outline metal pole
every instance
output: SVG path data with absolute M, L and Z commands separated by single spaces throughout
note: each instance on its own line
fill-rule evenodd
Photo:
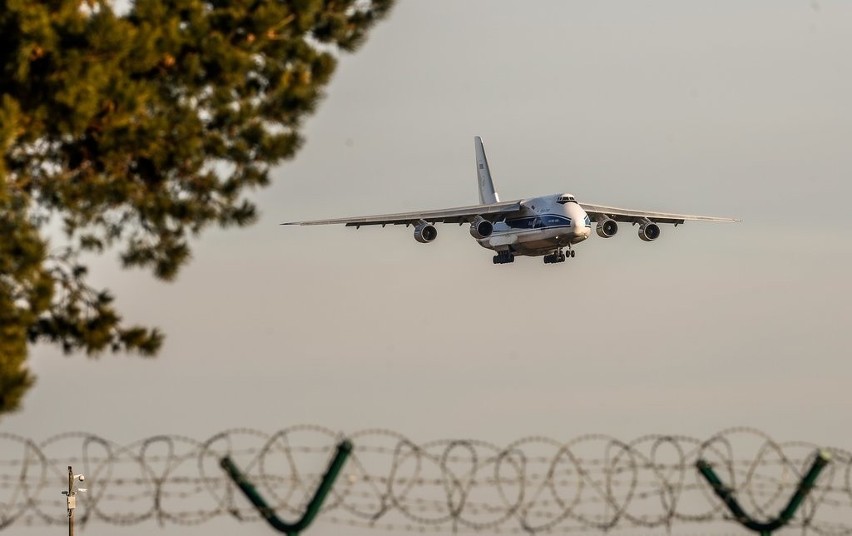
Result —
M 68 484 L 67 501 L 68 523 L 68 528 L 69 536 L 74 536 L 74 510 L 76 505 L 75 502 L 75 495 L 73 489 L 73 485 L 74 479 L 72 467 L 68 465 Z

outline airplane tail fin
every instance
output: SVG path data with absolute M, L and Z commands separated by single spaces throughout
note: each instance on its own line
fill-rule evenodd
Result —
M 475 140 L 475 146 L 479 195 L 481 204 L 491 204 L 499 202 L 499 197 L 494 187 L 484 149 L 482 141 L 480 137 L 476 135 Z

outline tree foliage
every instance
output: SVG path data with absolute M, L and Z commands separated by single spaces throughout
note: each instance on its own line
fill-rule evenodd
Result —
M 0 413 L 16 409 L 33 378 L 26 368 L 27 345 L 43 340 L 58 344 L 67 352 L 131 351 L 154 356 L 163 341 L 158 329 L 124 325 L 108 291 L 91 286 L 81 255 L 116 250 L 123 266 L 150 269 L 157 278 L 171 280 L 190 257 L 188 239 L 210 225 L 243 226 L 256 219 L 255 207 L 244 198 L 245 190 L 268 185 L 270 167 L 294 155 L 301 144 L 300 124 L 314 109 L 335 68 L 340 51 L 355 51 L 374 23 L 387 14 L 394 0 L 136 0 L 126 13 L 118 14 L 109 0 L 0 0 L 0 261 Z

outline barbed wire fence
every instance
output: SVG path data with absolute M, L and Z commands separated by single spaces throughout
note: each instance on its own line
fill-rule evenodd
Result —
M 788 526 L 799 529 L 803 534 L 852 535 L 852 454 L 846 450 L 799 442 L 778 442 L 758 430 L 745 428 L 728 429 L 705 439 L 670 435 L 647 435 L 626 442 L 606 435 L 585 435 L 564 442 L 545 437 L 525 437 L 503 447 L 479 440 L 436 440 L 419 444 L 392 430 L 364 430 L 345 435 L 319 426 L 297 426 L 270 433 L 245 429 L 228 430 L 202 441 L 175 435 L 152 436 L 124 446 L 89 433 L 65 433 L 40 442 L 0 432 L 0 529 L 66 524 L 65 500 L 59 493 L 69 465 L 85 474 L 89 492 L 77 499 L 77 524 L 135 525 L 153 520 L 163 525 L 195 525 L 226 516 L 246 523 L 263 520 L 219 464 L 224 457 L 232 459 L 281 518 L 299 518 L 311 499 L 338 444 L 345 438 L 354 446 L 319 515 L 325 521 L 343 525 L 416 532 L 514 534 L 615 532 L 624 529 L 658 530 L 662 535 L 676 529 L 731 520 L 729 511 L 695 467 L 703 459 L 727 485 L 751 517 L 760 520 L 772 519 L 783 509 L 820 452 L 831 458 Z

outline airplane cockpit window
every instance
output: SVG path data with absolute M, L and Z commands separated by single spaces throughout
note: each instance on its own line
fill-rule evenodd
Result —
M 588 227 L 592 226 L 591 225 L 591 221 L 589 216 L 587 215 L 586 214 L 584 221 L 585 225 Z
M 561 194 L 557 200 L 558 203 L 563 204 L 570 202 L 576 202 L 575 197 L 569 194 Z

